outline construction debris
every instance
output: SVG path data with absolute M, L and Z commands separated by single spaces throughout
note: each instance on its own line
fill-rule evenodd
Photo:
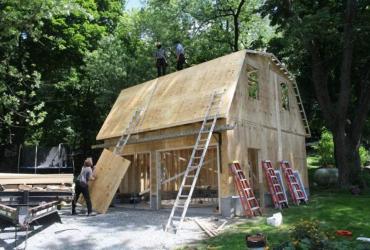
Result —
M 195 218 L 191 220 L 193 220 L 209 237 L 213 237 L 216 236 L 222 232 L 228 222 L 227 220 L 223 221 L 221 225 L 218 225 L 220 224 L 215 222 L 220 222 L 219 219 L 216 219 L 212 221 L 206 220 L 200 220 L 196 218 Z

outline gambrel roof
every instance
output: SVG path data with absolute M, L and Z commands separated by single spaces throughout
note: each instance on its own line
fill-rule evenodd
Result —
M 240 75 L 248 53 L 256 53 L 265 56 L 271 57 L 272 60 L 277 60 L 272 54 L 261 52 L 242 50 L 186 69 L 163 76 L 129 88 L 122 90 L 99 132 L 96 139 L 100 140 L 117 137 L 121 136 L 127 127 L 136 109 L 143 109 L 144 113 L 139 124 L 134 132 L 143 132 L 167 128 L 202 121 L 212 94 L 216 91 L 224 91 L 221 101 L 220 118 L 226 118 L 228 114 Z

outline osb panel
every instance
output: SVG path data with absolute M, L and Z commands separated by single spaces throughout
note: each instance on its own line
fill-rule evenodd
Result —
M 261 160 L 271 160 L 274 166 L 278 168 L 278 140 L 276 110 L 275 102 L 278 101 L 280 109 L 280 121 L 282 128 L 282 144 L 283 158 L 288 160 L 296 165 L 295 169 L 299 170 L 303 178 L 305 186 L 308 186 L 307 176 L 305 142 L 303 124 L 299 113 L 297 104 L 291 83 L 286 78 L 274 65 L 267 57 L 263 57 L 256 55 L 248 55 L 242 70 L 229 113 L 227 123 L 236 122 L 237 126 L 234 130 L 227 132 L 223 141 L 222 154 L 222 164 L 223 168 L 235 160 L 239 160 L 247 176 L 249 172 L 248 165 L 248 149 L 258 149 L 259 167 L 261 169 Z M 260 86 L 259 96 L 258 100 L 249 98 L 248 93 L 248 81 L 246 71 L 246 65 L 250 64 L 259 71 L 258 77 Z M 277 96 L 276 96 L 274 83 L 287 82 L 289 86 L 290 111 L 286 111 L 282 110 L 280 92 L 280 87 Z M 223 171 L 221 177 L 221 196 L 225 197 L 236 194 L 230 173 L 227 171 Z M 266 183 L 263 171 L 259 171 L 258 179 L 260 184 L 260 188 L 267 190 L 265 186 Z
M 157 150 L 174 149 L 190 147 L 193 147 L 196 141 L 197 133 L 196 135 L 180 137 L 176 138 L 168 139 L 157 140 L 143 143 L 133 144 L 129 144 L 125 146 L 123 154 L 126 155 L 143 152 L 153 152 Z M 144 133 L 140 133 L 137 138 L 140 138 L 147 135 L 156 136 L 163 134 L 174 133 L 181 133 L 182 131 L 193 130 L 197 131 L 200 129 L 201 123 L 197 124 L 185 125 L 166 129 Z M 107 143 L 116 143 L 117 138 L 111 139 L 104 141 Z M 213 136 L 210 143 L 215 145 L 217 142 L 214 136 Z M 224 124 L 225 121 L 221 121 L 223 120 L 217 122 L 218 125 Z
M 94 181 L 90 181 L 89 186 L 89 190 L 91 198 L 92 205 L 94 210 L 100 213 L 106 213 L 111 202 L 127 170 L 130 165 L 130 161 L 114 154 L 110 150 L 105 149 L 102 153 L 96 165 L 95 170 L 96 179 Z
M 127 170 L 125 175 L 120 184 L 119 189 L 119 193 L 121 194 L 125 193 L 129 193 L 133 185 L 133 181 L 137 181 L 132 179 L 132 175 L 131 178 L 129 177 L 131 174 L 133 168 L 135 168 L 134 165 L 135 164 L 134 159 L 134 155 L 126 155 L 123 157 L 131 162 Z
M 243 67 L 231 106 L 229 114 L 229 120 L 235 120 L 244 123 L 248 123 L 268 128 L 277 129 L 276 110 L 275 103 L 277 100 L 280 110 L 280 122 L 283 131 L 295 133 L 296 134 L 305 135 L 305 132 L 296 97 L 294 92 L 292 83 L 275 65 L 269 58 L 256 55 L 248 55 L 244 66 Z M 247 65 L 252 65 L 253 67 L 258 69 L 259 91 L 259 98 L 257 99 L 250 98 L 248 95 L 248 81 L 246 71 Z M 288 84 L 289 92 L 289 97 L 290 111 L 283 110 L 281 103 L 281 92 L 280 83 L 284 83 L 283 82 Z M 279 83 L 278 90 L 278 97 L 275 93 L 275 83 Z
M 240 51 L 167 75 L 145 83 L 123 90 L 120 94 L 97 136 L 97 140 L 99 140 L 121 136 L 128 124 L 136 108 L 144 108 L 145 112 L 139 125 L 136 130 L 142 132 L 192 123 L 203 119 L 207 106 L 214 91 L 219 91 L 226 90 L 222 97 L 221 104 L 220 117 L 225 117 L 228 112 L 234 93 L 240 70 L 245 58 L 246 51 Z

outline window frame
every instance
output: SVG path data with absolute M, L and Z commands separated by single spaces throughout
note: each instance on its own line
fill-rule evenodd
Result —
M 247 65 L 247 70 L 246 68 L 247 76 L 247 90 L 248 100 L 260 100 L 260 87 L 259 74 L 259 70 L 256 68 L 250 65 Z M 252 91 L 251 88 L 253 87 L 257 88 L 253 91 L 255 91 L 255 95 L 251 95 Z M 255 79 L 252 79 L 251 74 L 255 75 Z
M 290 111 L 291 109 L 291 104 L 289 90 L 289 84 L 286 82 L 280 82 L 279 86 L 280 90 L 280 97 L 281 109 L 285 111 Z

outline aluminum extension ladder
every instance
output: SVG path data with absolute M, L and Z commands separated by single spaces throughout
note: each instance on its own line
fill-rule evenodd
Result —
M 247 179 L 246 178 L 242 169 L 241 168 L 240 163 L 234 160 L 233 164 L 230 165 L 230 169 L 234 177 L 234 182 L 239 194 L 241 203 L 245 214 L 245 216 L 250 217 L 259 215 L 262 216 L 262 212 L 258 202 L 254 194 L 253 190 L 250 186 Z
M 307 204 L 308 199 L 305 192 L 301 189 L 305 189 L 301 185 L 302 181 L 300 178 L 299 174 L 295 175 L 288 161 L 281 161 L 280 164 L 281 167 L 290 193 L 293 201 L 296 205 L 298 205 L 302 202 Z M 299 179 L 298 181 L 297 179 L 297 175 Z
M 127 143 L 131 135 L 135 130 L 139 122 L 143 112 L 144 111 L 140 109 L 136 109 L 133 114 L 128 125 L 123 134 L 118 141 L 114 149 L 113 153 L 116 155 L 118 155 L 122 153 L 123 149 Z
M 288 207 L 288 201 L 286 196 L 275 172 L 274 167 L 273 169 L 271 162 L 268 160 L 264 160 L 266 161 L 262 161 L 262 166 L 264 170 L 265 174 L 268 184 L 269 189 L 275 208 L 280 209 L 285 208 L 283 207 Z
M 208 148 L 219 114 L 221 99 L 223 92 L 214 92 L 212 95 L 208 106 L 199 132 L 189 161 L 180 187 L 168 221 L 164 229 L 167 233 L 171 229 L 175 234 L 181 227 L 181 225 L 185 218 L 187 210 L 190 204 L 192 195 Z

